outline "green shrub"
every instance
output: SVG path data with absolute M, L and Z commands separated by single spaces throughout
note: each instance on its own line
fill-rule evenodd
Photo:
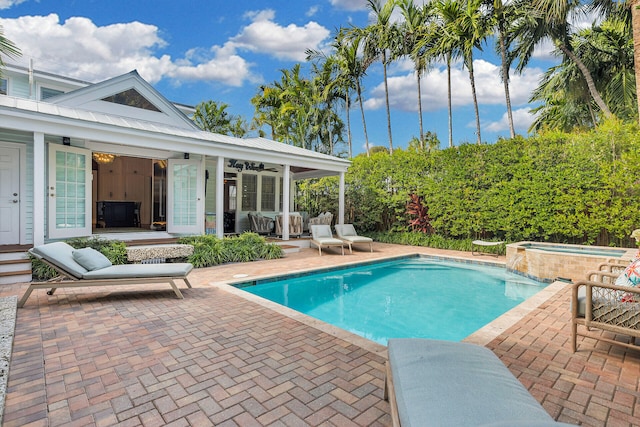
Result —
M 181 243 L 194 245 L 194 253 L 186 259 L 197 268 L 206 267 L 227 263 L 255 261 L 261 259 L 275 259 L 283 257 L 283 250 L 279 245 L 266 243 L 265 238 L 255 233 L 246 232 L 236 237 L 227 237 L 220 239 L 213 235 L 193 236 L 185 237 L 178 240 Z

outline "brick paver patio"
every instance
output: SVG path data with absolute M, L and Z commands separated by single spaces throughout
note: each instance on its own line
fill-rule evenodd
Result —
M 389 406 L 383 399 L 385 347 L 337 331 L 286 310 L 277 310 L 219 284 L 245 273 L 250 278 L 413 252 L 472 257 L 468 254 L 391 245 L 376 244 L 374 253 L 359 251 L 343 256 L 331 252 L 319 258 L 315 249 L 305 249 L 283 259 L 194 270 L 190 277 L 195 288 L 183 290 L 185 300 L 175 299 L 171 290 L 149 284 L 125 289 L 105 288 L 103 292 L 61 289 L 52 297 L 38 290 L 18 313 L 4 417 L 4 426 L 166 425 L 179 426 L 302 426 L 306 425 L 365 426 L 390 425 Z M 580 339 L 578 353 L 571 353 L 569 341 L 569 286 L 565 287 L 487 344 L 557 420 L 588 426 L 640 426 L 640 352 L 614 347 L 588 339 Z M 22 294 L 25 283 L 1 287 L 0 296 Z M 482 256 L 473 258 L 492 262 L 495 258 Z

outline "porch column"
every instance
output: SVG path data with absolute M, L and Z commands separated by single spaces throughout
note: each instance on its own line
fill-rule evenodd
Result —
M 290 165 L 284 165 L 283 178 L 283 205 L 282 228 L 283 226 L 282 235 L 282 240 L 289 240 L 289 226 L 290 192 Z
M 339 177 L 339 196 L 338 219 L 338 224 L 344 224 L 345 204 L 345 172 L 340 172 Z
M 219 239 L 224 237 L 224 188 L 225 190 L 224 181 L 224 156 L 217 156 L 216 175 L 216 180 L 215 184 L 216 192 L 215 201 L 216 199 L 216 235 Z
M 34 180 L 33 185 L 33 242 L 34 246 L 40 245 L 44 244 L 45 228 L 44 230 L 45 218 L 45 196 L 48 192 L 45 186 L 45 150 L 44 133 L 35 132 L 33 136 L 34 142 L 33 165 Z

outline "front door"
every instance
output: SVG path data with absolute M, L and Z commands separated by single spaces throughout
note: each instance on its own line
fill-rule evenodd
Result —
M 0 147 L 0 245 L 15 244 L 20 243 L 20 207 L 22 195 L 20 193 L 20 150 L 16 147 L 9 144 L 5 145 L 3 143 Z

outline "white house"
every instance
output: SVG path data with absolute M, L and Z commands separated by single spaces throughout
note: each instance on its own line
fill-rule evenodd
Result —
M 0 81 L 0 245 L 37 245 L 51 240 L 110 233 L 117 239 L 117 231 L 126 230 L 128 238 L 148 238 L 205 233 L 205 228 L 221 237 L 226 232 L 242 232 L 249 228 L 248 211 L 259 211 L 270 217 L 282 212 L 284 218 L 283 239 L 288 240 L 288 214 L 294 208 L 293 183 L 296 179 L 336 175 L 340 178 L 339 210 L 336 222 L 342 223 L 344 215 L 344 176 L 350 161 L 261 138 L 238 138 L 201 131 L 186 114 L 193 112 L 193 108 L 177 105 L 167 100 L 135 71 L 95 84 L 8 65 Z

